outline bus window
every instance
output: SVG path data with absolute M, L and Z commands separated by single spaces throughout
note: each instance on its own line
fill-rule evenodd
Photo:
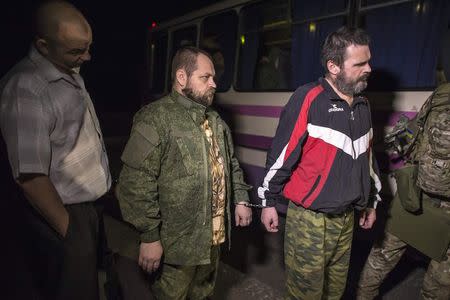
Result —
M 317 0 L 313 1 L 293 1 L 292 14 L 293 29 L 292 38 L 292 63 L 293 69 L 292 78 L 293 86 L 296 87 L 315 80 L 324 75 L 324 71 L 320 59 L 321 47 L 327 35 L 344 25 L 347 24 L 348 14 L 348 0 Z
M 194 46 L 196 45 L 197 33 L 197 27 L 193 26 L 185 28 L 181 29 L 180 29 L 173 32 L 172 46 L 171 48 L 173 56 L 178 49 L 185 46 Z
M 159 94 L 164 92 L 165 75 L 166 67 L 167 50 L 168 42 L 168 37 L 166 32 L 155 32 L 151 34 L 150 45 L 150 60 L 149 64 L 150 70 L 150 76 L 149 80 L 150 84 L 150 91 L 154 94 Z
M 441 39 L 448 25 L 448 0 L 422 0 L 420 1 L 411 1 L 400 3 L 393 1 L 370 7 L 361 6 L 360 10 L 361 14 L 359 20 L 362 27 L 366 29 L 371 37 L 372 73 L 369 86 L 370 90 L 397 90 L 413 88 L 433 88 L 437 82 L 436 77 L 437 61 L 441 43 Z M 376 1 L 365 1 L 371 3 Z
M 290 76 L 291 72 L 290 62 L 291 44 L 291 27 L 288 14 L 289 11 L 288 6 L 289 1 L 285 0 L 272 0 L 245 7 L 241 11 L 241 23 L 239 40 L 240 44 L 238 71 L 236 86 L 237 90 L 278 90 L 289 89 Z
M 328 16 L 336 14 L 340 14 L 346 11 L 348 7 L 348 0 L 314 0 L 310 1 L 292 1 L 292 8 L 293 22 L 299 22 L 308 20 L 317 19 L 321 17 Z
M 234 66 L 236 47 L 237 21 L 237 16 L 234 10 L 228 12 L 207 18 L 203 21 L 202 28 L 202 32 L 200 40 L 200 48 L 209 52 L 213 60 L 215 68 L 216 76 L 215 80 L 217 85 L 217 91 L 222 92 L 228 90 L 232 82 Z
M 173 32 L 172 37 L 172 41 L 170 53 L 170 62 L 171 62 L 177 50 L 182 47 L 189 46 L 196 46 L 197 36 L 197 26 L 191 26 L 184 28 L 180 29 Z M 170 88 L 172 83 L 171 72 L 171 64 L 169 64 L 168 77 L 168 85 Z

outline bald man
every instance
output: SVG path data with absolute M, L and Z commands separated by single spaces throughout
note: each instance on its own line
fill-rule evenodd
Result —
M 36 33 L 29 54 L 12 69 L 0 82 L 0 124 L 2 136 L 5 142 L 12 173 L 22 192 L 18 200 L 23 199 L 24 209 L 17 217 L 26 224 L 27 231 L 25 237 L 27 260 L 33 273 L 35 287 L 42 299 L 98 299 L 97 257 L 98 218 L 93 203 L 110 189 L 111 181 L 107 157 L 98 120 L 92 102 L 79 73 L 80 66 L 90 59 L 89 49 L 92 42 L 92 31 L 87 21 L 75 7 L 63 1 L 52 1 L 44 4 L 37 10 L 35 24 Z

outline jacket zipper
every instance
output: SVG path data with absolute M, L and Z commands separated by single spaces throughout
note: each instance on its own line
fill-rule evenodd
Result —
M 354 121 L 354 112 L 352 108 L 350 106 L 350 112 L 349 125 L 350 135 L 350 139 L 352 142 L 352 158 L 355 159 L 356 159 L 356 151 L 354 145 L 353 137 L 352 126 L 352 122 L 350 121 Z

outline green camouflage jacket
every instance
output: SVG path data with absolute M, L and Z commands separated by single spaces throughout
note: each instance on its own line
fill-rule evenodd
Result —
M 248 191 L 250 187 L 243 181 L 243 173 L 235 156 L 230 131 L 228 127 L 215 111 L 188 99 L 175 92 L 142 108 L 134 117 L 134 122 L 130 137 L 121 158 L 124 164 L 120 176 L 116 192 L 124 219 L 134 225 L 141 233 L 141 242 L 150 242 L 160 240 L 163 246 L 165 263 L 184 265 L 196 265 L 209 263 L 212 234 L 211 197 L 211 174 L 209 166 L 209 145 L 201 125 L 207 117 L 219 145 L 225 164 L 227 200 L 227 216 L 228 238 L 230 231 L 230 202 L 248 202 Z

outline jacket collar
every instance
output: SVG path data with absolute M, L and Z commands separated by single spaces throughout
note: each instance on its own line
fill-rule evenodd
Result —
M 339 97 L 339 96 L 334 90 L 332 87 L 324 77 L 319 77 L 318 81 L 324 89 L 324 91 L 328 98 L 332 101 L 346 101 Z M 364 95 L 360 94 L 356 95 L 355 94 L 353 101 L 352 106 L 354 106 L 360 103 L 366 103 L 367 99 Z
M 209 108 L 184 96 L 179 93 L 174 89 L 173 89 L 170 95 L 170 96 L 174 102 L 179 104 L 180 105 L 189 113 L 196 124 L 202 124 L 206 118 L 206 114 L 209 109 Z

